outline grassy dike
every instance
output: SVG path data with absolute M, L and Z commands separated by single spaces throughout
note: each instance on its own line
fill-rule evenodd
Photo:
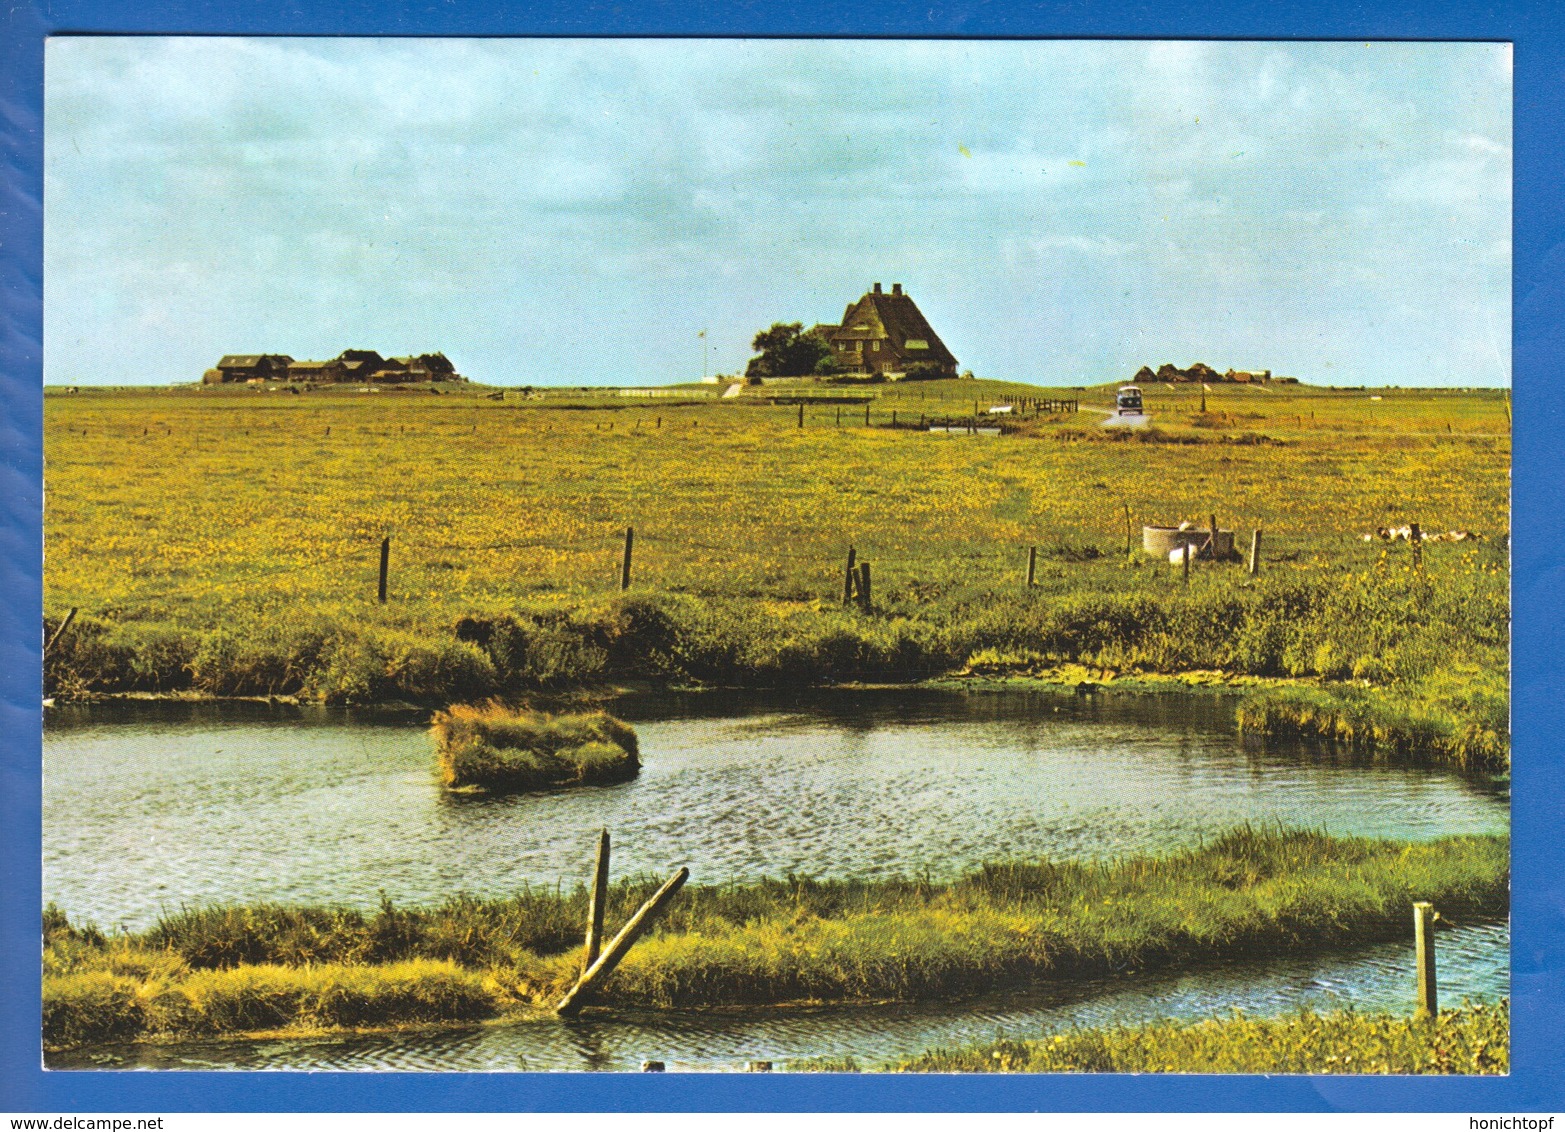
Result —
M 1113 1072 L 1339 1074 L 1505 1074 L 1509 1068 L 1509 1000 L 1443 1011 L 1433 1023 L 1404 1017 L 1346 1012 L 1320 1014 L 1308 1011 L 1278 1018 L 1229 1017 L 1189 1023 L 1166 1021 L 1136 1026 L 1068 1030 L 1034 1040 L 1009 1040 L 954 1050 L 936 1050 L 885 1065 L 886 1072 Z M 861 1067 L 854 1060 L 808 1059 L 788 1063 L 792 1071 L 855 1072 Z
M 1413 900 L 1431 900 L 1452 919 L 1505 915 L 1508 908 L 1508 839 L 1469 836 L 1416 844 L 1333 838 L 1314 833 L 1240 829 L 1191 851 L 1105 863 L 1013 863 L 988 865 L 952 883 L 789 880 L 686 889 L 654 932 L 634 949 L 605 989 L 605 1002 L 663 1007 L 940 999 L 1041 980 L 1193 967 L 1219 959 L 1316 951 L 1407 937 Z M 465 1021 L 550 1004 L 577 974 L 586 895 L 529 890 L 505 901 L 456 898 L 436 908 L 400 909 L 386 903 L 375 915 L 334 908 L 243 907 L 185 911 L 138 935 L 111 937 L 71 925 L 53 908 L 45 916 L 44 1037 L 50 1049 L 127 1038 Z M 610 921 L 624 920 L 653 885 L 622 882 L 611 892 Z

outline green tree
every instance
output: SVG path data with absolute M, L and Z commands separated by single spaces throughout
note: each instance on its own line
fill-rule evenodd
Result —
M 759 355 L 748 362 L 746 373 L 750 377 L 800 376 L 831 372 L 833 353 L 830 345 L 820 336 L 803 331 L 802 323 L 775 323 L 769 329 L 758 332 L 751 346 Z

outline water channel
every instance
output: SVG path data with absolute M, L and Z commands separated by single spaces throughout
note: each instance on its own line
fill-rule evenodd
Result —
M 432 903 L 456 892 L 501 896 L 525 884 L 572 887 L 587 880 L 597 829 L 614 832 L 616 874 L 661 874 L 687 864 L 697 885 L 779 875 L 952 877 L 985 860 L 1040 857 L 1097 858 L 1182 847 L 1243 822 L 1414 840 L 1508 828 L 1506 787 L 1412 766 L 1370 765 L 1291 745 L 1243 743 L 1232 731 L 1232 701 L 1222 697 L 855 690 L 791 699 L 707 695 L 625 699 L 613 707 L 640 735 L 643 771 L 619 786 L 493 799 L 449 796 L 439 788 L 423 717 L 277 705 L 112 704 L 52 709 L 45 725 L 43 892 L 75 921 L 137 931 L 177 907 L 266 900 L 375 907 L 382 893 L 402 904 Z M 1079 984 L 937 1006 L 772 1011 L 631 1013 L 567 1024 L 551 1020 L 390 1037 L 101 1049 L 51 1059 L 51 1065 L 121 1064 L 220 1067 L 523 1069 L 633 1068 L 648 1057 L 686 1068 L 730 1068 L 747 1060 L 851 1054 L 868 1064 L 942 1045 L 1035 1033 L 1046 1026 L 1216 1014 L 1235 1007 L 1270 1014 L 1304 1004 L 1406 1007 L 1410 949 L 1390 946 L 1330 957 L 1245 964 L 1130 984 Z M 1508 994 L 1508 931 L 1501 925 L 1465 925 L 1442 938 L 1442 982 L 1448 1001 Z

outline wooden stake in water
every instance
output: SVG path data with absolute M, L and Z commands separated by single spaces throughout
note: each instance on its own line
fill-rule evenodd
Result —
M 1248 573 L 1253 576 L 1258 574 L 1260 562 L 1260 549 L 1262 537 L 1262 531 L 1258 528 L 1253 532 L 1248 565 Z
M 1417 1005 L 1415 1017 L 1433 1019 L 1438 1016 L 1438 1002 L 1434 929 L 1436 915 L 1433 905 L 1427 901 L 1413 904 L 1417 977 Z
M 384 604 L 387 600 L 387 590 L 389 566 L 389 557 L 391 540 L 389 536 L 385 536 L 382 541 L 380 549 L 378 589 L 378 602 Z
M 583 972 L 591 968 L 599 957 L 603 932 L 610 857 L 610 834 L 603 828 L 600 835 L 594 871 L 593 885 L 589 899 L 588 922 L 583 965 Z
M 621 573 L 621 591 L 628 590 L 630 585 L 633 543 L 633 528 L 628 526 L 625 533 Z
M 557 1014 L 568 1016 L 578 1013 L 593 988 L 613 971 L 630 948 L 682 886 L 689 876 L 689 868 L 682 867 L 637 911 L 555 1008 Z

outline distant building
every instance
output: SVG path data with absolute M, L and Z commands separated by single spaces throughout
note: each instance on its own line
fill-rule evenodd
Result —
M 1238 371 L 1231 369 L 1221 374 L 1203 362 L 1196 362 L 1187 369 L 1182 370 L 1169 363 L 1164 364 L 1154 373 L 1147 365 L 1140 368 L 1131 380 L 1135 385 L 1156 382 L 1181 383 L 1235 383 L 1246 384 L 1271 382 L 1273 378 L 1271 370 L 1255 371 Z
M 832 346 L 839 369 L 849 373 L 896 375 L 904 373 L 915 364 L 924 363 L 937 367 L 941 376 L 956 377 L 957 362 L 900 283 L 894 283 L 890 294 L 883 293 L 881 284 L 876 282 L 869 293 L 847 307 L 840 325 L 817 325 L 811 332 L 825 339 Z
M 290 356 L 279 354 L 260 354 L 256 355 L 224 355 L 215 368 L 207 371 L 203 378 L 204 382 L 210 384 L 256 380 L 285 380 L 289 365 L 294 361 Z
M 262 381 L 325 383 L 361 382 L 382 384 L 415 382 L 464 381 L 443 353 L 436 352 L 412 356 L 387 358 L 372 350 L 349 349 L 328 361 L 297 361 L 286 355 L 229 355 L 221 359 L 217 367 L 205 373 L 203 380 L 207 383 Z

